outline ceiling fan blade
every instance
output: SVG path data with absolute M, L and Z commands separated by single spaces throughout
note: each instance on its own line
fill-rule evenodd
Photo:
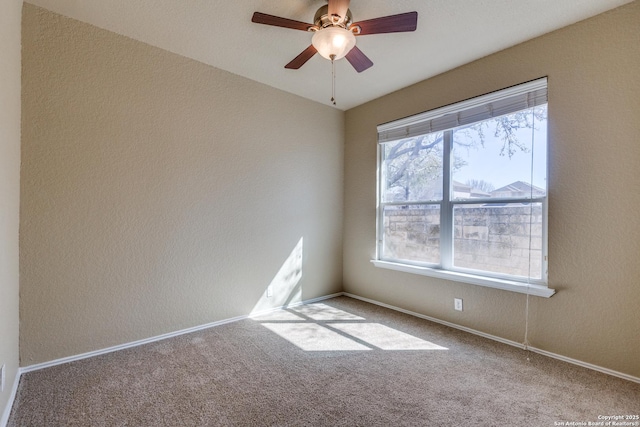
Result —
M 345 57 L 358 73 L 359 73 L 371 67 L 374 63 L 355 45 L 353 48 Z
M 316 48 L 312 45 L 311 45 L 290 62 L 284 68 L 291 69 L 298 69 L 317 53 Z
M 254 12 L 251 22 L 274 26 L 299 30 L 306 31 L 314 25 L 298 21 L 289 19 L 257 12 Z
M 339 15 L 343 20 L 346 16 L 349 8 L 350 0 L 328 0 L 328 15 Z
M 417 19 L 418 13 L 415 11 L 405 13 L 377 18 L 358 22 L 352 24 L 351 29 L 355 26 L 360 27 L 360 33 L 356 33 L 356 35 L 363 35 L 387 33 L 400 32 L 406 32 L 415 31 L 417 27 Z

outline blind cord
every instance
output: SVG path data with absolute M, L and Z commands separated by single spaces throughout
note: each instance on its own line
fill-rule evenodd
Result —
M 529 205 L 530 209 L 529 228 L 528 266 L 527 287 L 525 311 L 525 330 L 524 335 L 523 348 L 527 353 L 527 361 L 530 361 L 528 336 L 529 328 L 529 307 L 530 297 L 531 267 L 532 256 L 531 253 L 532 249 L 533 207 L 533 189 L 534 167 L 535 127 L 535 117 L 534 108 L 531 109 L 532 115 L 531 140 L 530 173 L 530 200 Z

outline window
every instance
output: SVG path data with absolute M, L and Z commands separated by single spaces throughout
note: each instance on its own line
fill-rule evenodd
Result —
M 547 82 L 545 78 L 379 126 L 378 203 L 377 256 L 374 262 L 377 266 L 551 297 L 554 291 L 546 287 L 547 277 Z

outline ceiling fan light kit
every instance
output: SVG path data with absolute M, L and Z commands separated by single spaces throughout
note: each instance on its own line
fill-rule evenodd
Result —
M 346 56 L 354 47 L 356 43 L 356 38 L 352 32 L 339 26 L 332 26 L 321 29 L 315 32 L 312 38 L 312 44 L 321 56 L 329 60 L 337 60 Z

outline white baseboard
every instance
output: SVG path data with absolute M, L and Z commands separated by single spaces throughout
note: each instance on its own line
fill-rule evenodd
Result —
M 523 344 L 462 326 L 408 310 L 346 292 L 342 292 L 342 295 L 348 297 L 366 302 L 427 320 L 466 332 L 519 348 L 523 349 Z M 640 378 L 630 375 L 571 358 L 544 350 L 529 346 L 528 350 L 539 354 L 589 369 L 620 378 L 640 384 Z
M 11 413 L 17 392 L 18 387 L 21 375 L 21 371 L 19 368 L 16 373 L 9 399 L 0 419 L 0 427 L 6 427 Z
M 186 334 L 226 324 L 301 305 L 313 303 L 337 297 L 344 296 L 359 300 L 417 317 L 453 328 L 522 349 L 522 344 L 506 339 L 415 312 L 346 292 L 336 293 L 258 312 L 226 319 L 181 330 L 131 342 L 81 354 L 23 367 L 19 369 L 10 400 L 11 404 L 5 409 L 5 413 L 0 421 L 0 427 L 4 427 L 8 419 L 21 374 L 92 357 L 146 344 Z M 554 353 L 533 347 L 527 347 L 530 351 L 569 363 L 640 384 L 640 378 Z
M 324 300 L 341 296 L 343 292 L 332 294 L 281 306 L 246 315 L 239 316 L 172 332 L 115 346 L 49 361 L 20 368 L 20 373 L 26 373 L 80 360 L 105 354 L 146 344 L 190 333 L 250 318 L 291 307 L 318 302 Z M 3 427 L 0 423 L 0 427 Z

